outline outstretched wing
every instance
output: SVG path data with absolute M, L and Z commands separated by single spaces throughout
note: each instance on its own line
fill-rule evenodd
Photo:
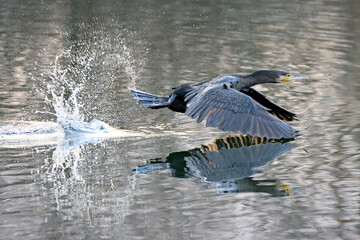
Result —
M 261 105 L 248 96 L 238 91 L 231 88 L 225 84 L 223 85 L 211 85 L 198 94 L 190 93 L 186 96 L 185 101 L 188 101 L 186 113 L 189 116 L 193 118 L 197 118 L 197 122 L 201 122 L 206 116 L 207 118 L 206 126 L 216 127 L 224 131 L 229 131 L 240 132 L 244 134 L 248 134 L 255 136 L 280 139 L 281 138 L 294 138 L 295 132 L 291 126 L 271 115 L 268 111 L 269 109 Z
M 282 120 L 291 121 L 295 119 L 296 119 L 296 114 L 293 113 L 277 105 L 272 102 L 265 96 L 259 92 L 252 88 L 247 89 L 249 90 L 241 90 L 241 92 L 249 96 L 254 100 L 263 106 L 269 109 L 268 112 L 274 115 L 280 119 Z

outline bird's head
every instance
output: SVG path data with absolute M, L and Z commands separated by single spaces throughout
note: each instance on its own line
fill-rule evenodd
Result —
M 271 83 L 288 82 L 292 80 L 308 79 L 306 78 L 309 78 L 305 75 L 297 75 L 282 71 L 272 70 L 259 70 L 248 76 L 253 79 L 253 83 L 257 84 L 262 83 Z

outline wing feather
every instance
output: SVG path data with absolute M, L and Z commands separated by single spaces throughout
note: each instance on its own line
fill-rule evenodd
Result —
M 295 133 L 294 129 L 289 125 L 273 116 L 268 111 L 269 109 L 263 106 L 245 94 L 244 94 L 229 87 L 225 87 L 222 85 L 211 85 L 198 92 L 191 92 L 185 97 L 188 101 L 186 113 L 189 116 L 193 118 L 197 118 L 197 122 L 202 122 L 207 116 L 206 126 L 216 127 L 224 131 L 229 131 L 240 132 L 244 134 L 249 134 L 255 136 L 271 138 L 293 138 Z

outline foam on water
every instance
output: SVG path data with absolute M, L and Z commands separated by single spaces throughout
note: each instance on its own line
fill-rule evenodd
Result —
M 63 137 L 64 134 L 60 125 L 56 123 L 52 122 L 14 122 L 2 126 L 0 129 L 0 148 L 17 148 L 38 146 L 51 145 L 56 145 L 59 139 Z
M 72 148 L 86 144 L 93 143 L 93 144 L 101 142 L 105 139 L 118 138 L 134 138 L 151 136 L 149 134 L 142 131 L 133 131 L 114 128 L 107 124 L 98 120 L 94 120 L 89 123 L 71 120 L 66 124 L 66 131 L 64 130 L 63 125 L 53 122 L 16 122 L 0 127 L 0 148 L 26 148 L 40 146 L 62 145 L 67 141 L 71 142 L 71 144 L 65 144 Z

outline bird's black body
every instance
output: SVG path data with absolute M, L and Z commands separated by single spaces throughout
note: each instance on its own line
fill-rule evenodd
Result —
M 184 84 L 174 88 L 173 87 L 174 91 L 169 97 L 170 97 L 173 95 L 175 95 L 176 96 L 174 100 L 174 101 L 167 107 L 173 111 L 178 112 L 185 113 L 185 112 L 187 108 L 187 103 L 185 100 L 185 98 L 186 94 L 190 92 L 196 87 L 204 85 L 208 83 L 214 79 L 208 79 L 206 80 L 198 83 L 192 84 Z
M 188 84 L 184 84 L 186 85 L 182 85 L 174 89 L 174 91 L 172 95 L 176 95 L 174 101 L 167 107 L 173 111 L 178 112 L 185 113 L 186 109 L 185 95 L 192 89 L 190 85 Z
M 186 111 L 186 107 L 185 96 L 179 96 L 177 95 L 173 102 L 168 106 L 169 109 L 176 112 L 185 113 Z
M 250 87 L 260 83 L 275 83 L 286 78 L 289 78 L 290 74 L 280 71 L 261 70 L 247 76 L 235 75 L 224 75 L 193 84 L 186 84 L 176 87 L 173 92 L 169 97 L 162 97 L 134 90 L 130 90 L 133 97 L 139 100 L 140 104 L 153 109 L 168 108 L 174 111 L 184 113 L 193 118 L 198 118 L 199 123 L 207 116 L 207 126 L 217 127 L 222 130 L 227 131 L 239 131 L 244 134 L 248 134 L 271 138 L 293 138 L 295 133 L 291 126 L 278 119 L 289 121 L 293 120 L 296 115 L 273 103 L 262 94 Z

